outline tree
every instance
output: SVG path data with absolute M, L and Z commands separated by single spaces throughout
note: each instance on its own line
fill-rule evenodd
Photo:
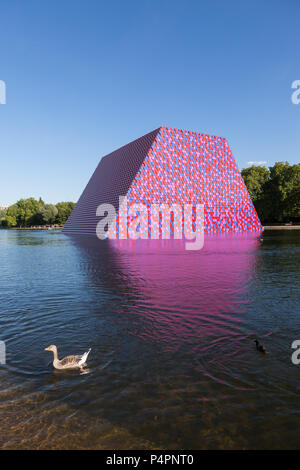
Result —
M 53 224 L 55 221 L 56 217 L 58 213 L 58 210 L 55 205 L 51 204 L 46 204 L 40 208 L 39 213 L 38 213 L 41 220 L 44 224 Z
M 242 170 L 241 173 L 246 185 L 252 200 L 254 202 L 262 198 L 264 193 L 264 185 L 268 180 L 270 176 L 270 172 L 266 167 L 262 166 L 255 166 L 253 165 L 250 167 Z
M 5 222 L 7 211 L 6 207 L 5 209 L 0 209 L 0 226 L 5 225 Z
M 26 199 L 19 199 L 15 205 L 17 210 L 16 219 L 17 217 L 17 224 L 20 226 L 25 226 L 32 225 L 38 222 L 37 215 L 40 209 L 44 204 L 41 199 L 38 201 L 33 198 Z
M 254 204 L 256 210 L 261 221 L 265 220 L 267 211 L 268 203 L 265 197 L 265 191 L 266 185 L 269 180 L 270 176 L 270 171 L 266 167 L 260 166 L 255 166 L 253 165 L 250 167 L 242 170 L 241 173 L 251 198 Z
M 274 166 L 270 168 L 270 178 L 265 190 L 265 197 L 269 202 L 269 210 L 268 217 L 271 221 L 280 222 L 288 221 L 292 219 L 299 218 L 299 206 L 300 176 L 300 165 L 291 165 L 287 162 L 276 162 Z
M 75 203 L 71 202 L 61 202 L 56 205 L 50 204 L 45 204 L 41 198 L 38 200 L 32 198 L 21 199 L 4 211 L 0 211 L 0 224 L 8 227 L 21 226 L 30 226 L 40 224 L 52 224 L 56 222 L 60 224 L 64 224 L 75 206 Z
M 287 197 L 287 205 L 289 205 L 290 209 L 290 218 L 296 220 L 300 220 L 300 184 L 298 184 L 292 189 Z
M 291 165 L 287 162 L 277 162 L 268 170 L 263 167 L 257 167 L 253 166 L 242 170 L 242 175 L 253 202 L 261 221 L 266 222 L 284 222 L 292 220 L 296 221 L 300 220 L 300 164 Z
M 4 224 L 8 227 L 13 227 L 17 225 L 17 219 L 13 216 L 6 216 L 6 218 L 4 220 Z
M 7 211 L 6 212 L 6 216 L 2 224 L 8 227 L 13 227 L 17 225 L 17 208 L 16 204 L 13 205 L 8 207 Z
M 64 225 L 73 210 L 75 206 L 75 203 L 71 202 L 61 202 L 56 204 L 56 207 L 58 211 L 58 213 L 56 217 L 56 222 L 61 225 Z
M 284 190 L 282 205 L 283 203 L 283 217 L 286 219 L 300 219 L 300 164 L 295 164 L 287 168 L 285 174 L 285 179 L 283 187 L 283 192 Z

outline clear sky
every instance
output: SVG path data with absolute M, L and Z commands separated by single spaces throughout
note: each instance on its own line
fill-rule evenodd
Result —
M 261 161 L 271 165 L 276 161 L 287 160 L 292 163 L 299 163 L 300 105 L 291 104 L 292 82 L 300 78 L 300 0 L 199 1 L 183 0 L 123 0 L 119 1 L 85 0 L 0 0 L 0 80 L 5 81 L 7 89 L 6 105 L 0 105 L 0 204 L 10 204 L 22 197 L 42 197 L 45 201 L 55 203 L 61 200 L 77 200 L 102 156 L 161 125 L 203 132 L 227 137 L 240 168 L 247 166 L 249 162 Z

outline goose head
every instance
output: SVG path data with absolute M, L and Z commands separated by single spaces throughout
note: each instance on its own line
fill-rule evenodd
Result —
M 47 347 L 46 346 L 45 351 L 52 351 L 53 353 L 57 352 L 57 347 L 55 345 L 51 345 Z

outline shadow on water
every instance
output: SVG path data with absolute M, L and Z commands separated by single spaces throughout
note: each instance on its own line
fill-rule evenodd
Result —
M 6 325 L 3 335 L 8 347 L 8 363 L 5 372 L 8 385 L 0 394 L 0 415 L 5 418 L 5 410 L 21 399 L 19 410 L 31 410 L 31 420 L 27 415 L 20 425 L 27 440 L 10 440 L 10 447 L 25 445 L 34 429 L 40 430 L 33 446 L 70 448 L 70 435 L 75 446 L 83 448 L 297 448 L 299 440 L 292 430 L 298 423 L 298 369 L 291 364 L 289 348 L 298 328 L 299 291 L 289 288 L 291 279 L 282 267 L 287 263 L 293 275 L 294 288 L 299 278 L 299 240 L 292 235 L 282 242 L 281 234 L 264 233 L 263 243 L 257 234 L 206 236 L 204 249 L 197 252 L 185 251 L 183 241 L 126 240 L 100 242 L 90 237 L 67 237 L 61 234 L 18 235 L 14 242 L 10 240 L 11 255 L 3 270 L 9 277 L 0 280 L 6 290 L 7 308 L 0 316 L 0 326 Z M 51 343 L 58 345 L 60 355 L 84 352 L 88 347 L 92 347 L 87 374 L 82 376 L 76 371 L 65 373 L 52 370 L 51 356 L 42 350 Z M 253 341 L 257 335 L 271 352 L 266 356 L 257 354 Z M 13 261 L 17 259 L 22 256 L 22 266 Z M 38 246 L 32 242 L 32 237 L 40 241 Z

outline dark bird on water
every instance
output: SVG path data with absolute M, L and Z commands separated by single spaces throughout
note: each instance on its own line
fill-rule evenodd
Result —
M 259 352 L 264 353 L 266 353 L 267 352 L 264 346 L 261 344 L 259 342 L 256 338 L 254 341 L 256 344 L 256 348 Z

